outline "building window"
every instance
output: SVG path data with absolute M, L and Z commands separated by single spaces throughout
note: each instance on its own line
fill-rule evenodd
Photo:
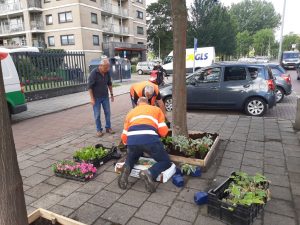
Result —
M 143 0 L 136 0 L 136 2 L 141 3 L 143 4 Z
M 48 46 L 55 46 L 54 36 L 49 36 L 48 39 Z
M 98 24 L 97 14 L 95 13 L 91 13 L 91 23 L 96 24 Z
M 72 22 L 72 14 L 70 10 L 69 12 L 65 12 L 61 13 L 58 14 L 59 19 L 59 23 L 63 23 Z
M 61 45 L 74 45 L 75 43 L 74 39 L 74 35 L 62 35 L 60 36 L 61 38 Z
M 97 35 L 93 35 L 93 45 L 99 46 L 99 36 Z
M 143 36 L 144 32 L 144 28 L 142 27 L 137 26 L 137 34 L 142 34 Z
M 137 18 L 142 19 L 143 19 L 143 12 L 142 12 L 138 10 L 136 11 L 137 13 Z
M 46 15 L 46 25 L 50 25 L 53 24 L 53 19 L 52 15 Z

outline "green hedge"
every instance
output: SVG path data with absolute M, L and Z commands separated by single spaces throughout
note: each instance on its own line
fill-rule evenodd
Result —
M 131 71 L 132 73 L 136 73 L 136 65 L 131 65 Z

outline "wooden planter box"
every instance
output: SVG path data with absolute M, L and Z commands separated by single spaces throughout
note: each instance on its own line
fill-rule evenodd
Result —
M 51 225 L 51 221 L 55 221 L 54 222 L 53 224 L 70 225 L 86 225 L 86 224 L 79 222 L 63 216 L 57 214 L 47 210 L 40 208 L 28 215 L 28 221 L 29 225 L 31 224 L 40 218 L 43 218 L 49 220 Z
M 205 171 L 208 167 L 215 154 L 217 146 L 218 146 L 220 140 L 219 135 L 220 134 L 213 134 L 217 136 L 216 137 L 213 144 L 210 149 L 206 155 L 204 159 L 200 159 L 187 157 L 169 154 L 171 161 L 179 163 L 187 163 L 193 165 L 199 166 Z M 193 139 L 192 135 L 193 136 L 197 134 L 205 134 L 202 132 L 191 131 L 190 133 L 189 131 L 189 136 Z M 209 134 L 211 133 L 206 133 Z

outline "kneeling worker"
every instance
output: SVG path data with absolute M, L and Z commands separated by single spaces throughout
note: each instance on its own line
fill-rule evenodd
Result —
M 150 192 L 155 192 L 155 186 L 154 182 L 161 172 L 163 172 L 171 166 L 171 162 L 169 156 L 165 150 L 160 138 L 166 136 L 168 132 L 168 128 L 166 124 L 164 115 L 160 108 L 148 104 L 148 99 L 144 97 L 140 97 L 137 102 L 137 106 L 127 114 L 124 124 L 124 129 L 121 137 L 122 141 L 127 147 L 127 152 L 128 154 L 124 165 L 121 174 L 118 179 L 118 184 L 121 189 L 126 189 L 128 184 L 128 178 L 134 165 L 144 153 L 144 152 L 150 155 L 157 163 L 147 170 L 140 171 L 140 177 L 145 183 L 146 190 Z

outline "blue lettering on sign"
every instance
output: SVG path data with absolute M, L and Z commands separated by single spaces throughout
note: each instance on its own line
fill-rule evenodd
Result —
M 208 53 L 199 53 L 201 54 L 196 54 L 195 56 L 195 60 L 204 60 L 208 59 Z

